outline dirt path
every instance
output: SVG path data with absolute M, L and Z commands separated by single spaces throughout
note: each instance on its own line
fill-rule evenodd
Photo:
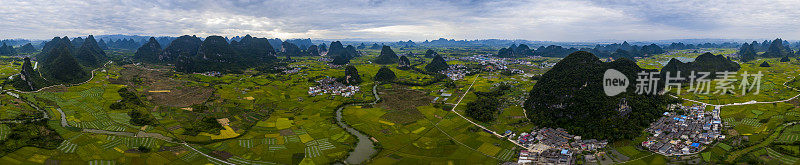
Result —
M 465 120 L 482 129 L 498 137 L 502 137 L 502 135 L 495 132 L 479 124 L 474 122 L 462 115 L 456 111 L 456 107 L 461 103 L 463 99 L 469 92 L 478 78 L 480 74 L 476 74 L 474 79 L 473 80 L 473 81 L 468 88 L 464 93 L 459 99 L 457 103 L 455 104 L 451 110 L 451 112 L 453 112 Z M 512 139 L 506 138 L 505 138 L 505 139 L 514 144 L 522 148 L 527 148 Z

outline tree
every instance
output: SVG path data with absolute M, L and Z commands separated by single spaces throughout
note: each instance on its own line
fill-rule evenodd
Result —
M 388 82 L 394 81 L 396 78 L 396 76 L 394 72 L 390 69 L 385 66 L 378 70 L 378 71 L 374 78 L 375 81 Z
M 478 121 L 485 122 L 490 122 L 496 120 L 496 115 L 495 115 L 499 108 L 499 101 L 496 100 L 496 98 L 488 97 L 478 97 L 476 100 L 467 104 L 467 108 L 465 111 L 465 115 L 474 119 Z
M 347 57 L 341 56 L 334 56 L 332 63 L 332 64 L 337 65 L 344 65 L 348 63 L 349 63 L 349 59 L 345 58 Z
M 392 64 L 397 63 L 398 59 L 398 57 L 394 51 L 388 46 L 383 46 L 381 51 L 380 55 L 373 60 L 374 63 L 379 64 Z
M 429 72 L 437 72 L 448 69 L 449 67 L 449 66 L 446 62 L 441 55 L 435 55 L 433 59 L 430 63 L 425 66 L 425 70 Z
M 474 101 L 467 104 L 467 109 L 465 112 L 467 116 L 479 121 L 484 122 L 490 122 L 495 120 L 498 111 L 502 103 L 500 97 L 506 94 L 508 90 L 510 90 L 512 86 L 508 84 L 503 83 L 496 87 L 492 90 L 488 92 L 475 92 L 477 99 Z
M 359 74 L 357 69 L 353 66 L 352 65 L 348 65 L 345 69 L 345 75 L 343 83 L 349 85 L 356 85 L 361 83 L 362 81 Z
M 130 123 L 133 125 L 140 126 L 151 125 L 151 126 L 156 124 L 156 120 L 148 111 L 141 109 L 132 109 L 127 113 L 130 117 Z

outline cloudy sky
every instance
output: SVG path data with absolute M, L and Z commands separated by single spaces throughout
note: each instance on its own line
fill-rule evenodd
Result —
M 63 0 L 0 0 L 0 38 L 21 38 L 44 39 L 60 36 L 82 36 L 90 34 L 126 34 L 168 36 L 177 36 L 185 34 L 234 36 L 248 34 L 261 37 L 330 39 L 364 39 L 386 41 L 435 39 L 439 38 L 472 39 L 518 39 L 556 41 L 646 40 L 711 38 L 732 39 L 758 39 L 769 38 L 800 39 L 800 1 L 732 0 L 665 0 L 660 2 L 645 0 L 538 0 L 534 1 L 516 0 L 386 0 L 281 0 L 267 1 L 245 0 L 93 0 L 89 1 Z

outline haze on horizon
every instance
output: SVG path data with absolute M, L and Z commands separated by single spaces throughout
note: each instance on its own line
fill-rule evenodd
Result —
M 800 12 L 795 1 L 739 0 L 735 1 L 711 0 L 672 1 L 658 2 L 649 1 L 577 0 L 544 0 L 540 1 L 510 0 L 433 1 L 411 0 L 345 0 L 329 1 L 307 0 L 282 0 L 266 1 L 244 0 L 227 1 L 215 0 L 146 0 L 142 1 L 102 0 L 81 1 L 73 0 L 52 1 L 48 0 L 2 0 L 0 4 L 0 39 L 22 38 L 31 39 L 47 39 L 57 36 L 76 36 L 112 34 L 163 36 L 177 36 L 185 34 L 235 36 L 251 35 L 260 37 L 281 38 L 348 39 L 366 39 L 384 41 L 413 40 L 418 41 L 442 38 L 469 39 L 515 39 L 559 41 L 646 40 L 713 38 L 730 39 L 780 38 L 789 39 L 800 39 Z

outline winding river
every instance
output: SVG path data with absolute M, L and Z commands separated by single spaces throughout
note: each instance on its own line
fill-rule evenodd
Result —
M 368 135 L 364 134 L 353 128 L 344 122 L 342 118 L 342 111 L 345 107 L 353 105 L 364 104 L 364 103 L 350 103 L 343 106 L 336 110 L 336 116 L 337 124 L 344 129 L 358 138 L 358 142 L 353 151 L 350 152 L 348 157 L 345 159 L 344 163 L 349 164 L 362 164 L 378 151 L 374 148 L 375 146 L 372 141 Z M 376 87 L 379 86 L 377 82 L 373 87 L 372 91 L 375 99 L 372 103 L 365 103 L 371 105 L 376 103 L 381 99 L 377 93 Z

